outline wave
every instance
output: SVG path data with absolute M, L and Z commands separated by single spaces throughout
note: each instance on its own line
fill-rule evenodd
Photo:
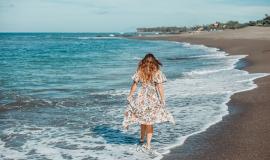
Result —
M 129 91 L 129 90 L 124 88 L 122 89 L 112 90 L 102 91 L 89 93 L 89 95 L 106 95 L 117 96 L 128 95 Z
M 82 40 L 97 39 L 121 39 L 121 37 L 109 36 L 81 36 L 79 37 L 62 37 L 62 39 L 77 39 Z
M 191 45 L 190 43 L 186 43 L 178 42 L 181 43 L 183 46 L 188 47 L 194 49 L 198 49 L 206 51 L 208 54 L 191 57 L 189 58 L 201 58 L 220 59 L 224 59 L 227 61 L 225 65 L 226 66 L 224 66 L 220 68 L 199 69 L 196 69 L 189 72 L 185 72 L 182 74 L 190 76 L 197 75 L 210 74 L 225 71 L 231 70 L 235 68 L 236 68 L 237 61 L 238 62 L 242 59 L 248 56 L 246 55 L 229 55 L 229 54 L 225 52 L 220 50 L 221 49 L 211 47 L 207 47 L 203 45 Z
M 87 89 L 85 89 L 85 90 L 90 92 L 86 96 L 81 96 L 79 102 L 78 99 L 70 98 L 42 98 L 42 99 L 34 97 L 28 96 L 24 96 L 16 94 L 8 95 L 5 96 L 5 99 L 10 99 L 7 102 L 0 105 L 0 112 L 8 111 L 11 110 L 22 109 L 32 107 L 62 107 L 60 108 L 67 107 L 86 106 L 103 103 L 104 100 L 108 100 L 108 98 L 113 99 L 111 100 L 121 97 L 125 97 L 129 94 L 129 90 L 124 88 L 122 89 L 113 90 L 101 91 L 91 91 Z M 42 89 L 44 90 L 33 91 L 36 92 L 47 91 L 51 91 L 51 89 Z M 66 89 L 57 89 L 61 91 L 66 91 Z M 107 101 L 112 104 L 117 102 Z M 90 99 L 95 99 L 92 101 L 88 101 L 87 99 L 92 100 Z M 98 101 L 95 100 L 98 99 Z
M 197 59 L 201 58 L 199 57 L 201 56 L 192 56 L 188 57 L 172 57 L 168 58 L 170 57 L 166 58 L 166 60 L 173 60 L 171 61 L 177 60 L 175 61 L 184 60 Z
M 224 57 L 230 55 L 224 51 L 221 50 L 221 49 L 213 47 L 208 47 L 204 45 L 191 44 L 186 42 L 177 42 L 180 44 L 184 47 L 186 48 L 195 49 L 203 50 L 207 52 L 208 54 L 204 56 L 219 56 Z
M 23 96 L 19 96 L 17 95 L 15 100 L 10 100 L 13 101 L 8 103 L 0 105 L 0 112 L 8 111 L 10 110 L 26 108 L 33 107 L 38 107 L 53 106 L 53 102 L 49 100 L 41 99 L 36 99 L 29 97 Z
M 234 68 L 233 66 L 231 67 L 219 69 L 210 69 L 206 70 L 208 69 L 202 70 L 196 70 L 188 72 L 184 72 L 183 75 L 192 76 L 197 75 L 210 74 L 219 72 L 223 71 L 227 71 L 232 69 Z
M 143 58 L 139 57 L 134 57 L 131 59 L 136 60 L 141 60 Z

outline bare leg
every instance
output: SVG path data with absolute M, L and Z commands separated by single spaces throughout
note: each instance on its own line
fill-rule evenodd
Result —
M 146 147 L 149 148 L 151 147 L 151 141 L 153 133 L 153 125 L 146 125 L 146 130 L 147 138 L 147 142 Z
M 146 133 L 146 125 L 142 124 L 141 125 L 141 135 L 140 142 L 144 143 L 142 142 L 144 142 L 144 138 Z

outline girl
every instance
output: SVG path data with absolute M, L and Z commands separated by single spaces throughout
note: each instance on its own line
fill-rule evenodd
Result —
M 160 69 L 160 66 L 162 66 L 161 62 L 157 60 L 153 54 L 148 53 L 139 63 L 136 71 L 132 77 L 133 81 L 129 95 L 127 99 L 128 100 L 128 104 L 125 111 L 123 125 L 124 129 L 128 129 L 128 126 L 134 123 L 139 123 L 141 126 L 141 133 L 140 144 L 143 144 L 146 135 L 146 144 L 142 145 L 143 149 L 150 150 L 151 146 L 151 141 L 153 133 L 153 123 L 159 123 L 168 121 L 174 123 L 175 123 L 173 116 L 166 110 L 165 105 L 165 98 L 164 94 L 163 83 L 167 81 L 166 77 Z M 141 85 L 140 89 L 136 97 L 132 95 L 135 93 L 138 84 L 142 84 Z

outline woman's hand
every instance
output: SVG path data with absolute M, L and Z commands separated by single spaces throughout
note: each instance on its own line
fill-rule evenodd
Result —
M 159 95 L 161 105 L 165 105 L 165 99 L 164 92 L 164 88 L 162 83 L 157 83 L 156 85 Z
M 161 99 L 161 105 L 165 106 L 165 100 Z
M 134 81 L 133 84 L 132 84 L 130 92 L 128 98 L 127 96 L 127 101 L 130 102 L 133 98 L 133 96 L 132 96 L 136 90 L 137 86 L 137 85 Z

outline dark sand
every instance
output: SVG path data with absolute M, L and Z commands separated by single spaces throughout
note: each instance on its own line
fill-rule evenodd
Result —
M 254 80 L 258 87 L 252 90 L 234 94 L 228 104 L 230 115 L 224 116 L 222 121 L 210 127 L 204 132 L 189 137 L 182 146 L 173 148 L 170 153 L 164 156 L 164 160 L 234 160 L 270 160 L 270 76 L 268 76 Z M 188 42 L 194 44 L 203 44 L 207 46 L 219 48 L 233 55 L 238 54 L 245 54 L 249 56 L 244 59 L 247 61 L 247 67 L 241 68 L 252 73 L 270 73 L 270 27 L 249 27 L 244 29 L 234 30 L 230 30 L 219 32 L 204 32 L 192 34 L 168 35 L 159 35 L 143 37 L 135 37 L 141 39 L 164 40 L 184 42 Z

